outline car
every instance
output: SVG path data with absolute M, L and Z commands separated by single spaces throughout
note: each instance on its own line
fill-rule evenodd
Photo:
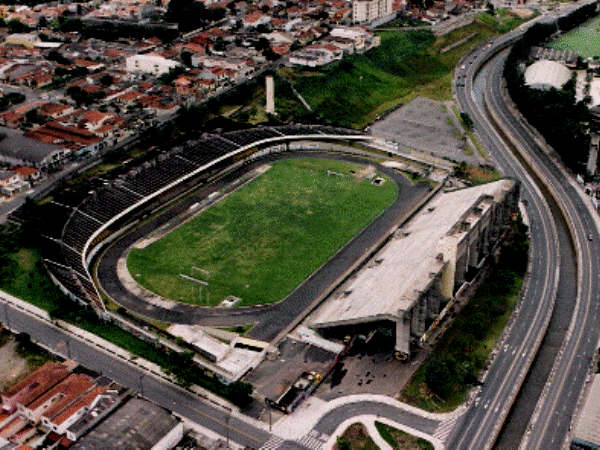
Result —
M 588 235 L 588 240 L 591 241 L 595 240 L 593 239 L 593 235 L 591 234 Z

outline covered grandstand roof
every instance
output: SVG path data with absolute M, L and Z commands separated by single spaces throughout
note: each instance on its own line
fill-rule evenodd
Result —
M 396 232 L 395 236 L 372 259 L 344 289 L 341 294 L 325 303 L 315 315 L 311 326 L 321 328 L 349 324 L 362 323 L 397 317 L 404 311 L 409 310 L 421 294 L 432 281 L 432 275 L 441 271 L 456 247 L 456 240 L 461 240 L 462 234 L 455 231 L 457 222 L 468 220 L 466 216 L 474 207 L 489 207 L 491 198 L 496 199 L 516 183 L 508 178 L 479 186 L 445 193 L 437 196 L 429 203 L 404 227 Z
M 580 412 L 580 415 L 576 425 L 573 440 L 574 443 L 581 445 L 581 447 L 577 446 L 576 448 L 600 448 L 600 374 L 595 374 L 585 402 Z
M 527 68 L 525 74 L 525 81 L 526 85 L 536 89 L 547 90 L 552 88 L 561 89 L 567 81 L 569 81 L 571 77 L 571 71 L 562 64 L 554 61 L 546 60 L 541 60 L 536 62 Z

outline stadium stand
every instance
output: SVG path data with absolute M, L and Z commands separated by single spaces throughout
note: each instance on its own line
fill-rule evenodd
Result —
M 42 249 L 42 256 L 47 269 L 62 288 L 84 302 L 91 303 L 97 310 L 106 311 L 85 262 L 94 236 L 129 208 L 146 203 L 157 195 L 160 190 L 170 185 L 175 185 L 191 176 L 200 174 L 202 170 L 219 159 L 251 147 L 254 143 L 268 139 L 287 141 L 300 139 L 305 136 L 320 136 L 341 139 L 345 137 L 361 138 L 360 134 L 354 131 L 332 127 L 297 125 L 287 125 L 273 128 L 262 127 L 229 132 L 220 135 L 210 134 L 164 153 L 131 169 L 114 180 L 108 181 L 98 178 L 92 180 L 91 189 L 83 201 L 78 201 L 76 196 L 61 196 L 61 204 L 52 202 L 53 220 L 44 230 L 45 239 Z M 102 238 L 94 238 L 94 244 Z

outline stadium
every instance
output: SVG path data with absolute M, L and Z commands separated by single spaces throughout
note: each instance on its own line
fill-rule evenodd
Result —
M 268 344 L 277 345 L 300 322 L 337 340 L 353 330 L 368 334 L 383 327 L 394 335 L 396 356 L 407 359 L 449 305 L 455 293 L 492 250 L 517 205 L 518 187 L 510 179 L 452 193 L 440 192 L 444 184 L 413 183 L 401 172 L 398 161 L 348 145 L 372 137 L 329 126 L 290 126 L 264 127 L 210 135 L 160 153 L 152 159 L 131 167 L 112 180 L 96 180 L 96 188 L 74 204 L 51 202 L 56 219 L 44 232 L 43 261 L 54 282 L 73 299 L 90 306 L 103 318 L 112 320 L 142 338 L 155 341 L 156 337 L 134 321 L 135 315 L 170 325 L 169 332 L 187 341 L 208 360 L 218 364 L 217 373 L 230 380 L 238 379 L 250 369 L 237 347 L 260 353 L 253 366 L 264 356 Z M 231 217 L 241 206 L 226 206 L 239 193 L 268 177 L 261 172 L 275 172 L 300 157 L 314 161 L 300 164 L 321 166 L 321 182 L 338 183 L 338 178 L 351 187 L 337 205 L 357 203 L 341 224 L 324 221 L 318 229 L 306 229 L 299 242 L 289 241 L 281 224 L 274 226 L 280 233 L 268 238 L 285 244 L 273 262 L 251 258 L 265 250 L 243 242 L 254 244 L 251 233 L 229 247 L 222 242 L 205 253 L 228 253 L 245 255 L 217 270 L 209 259 L 194 258 L 209 247 L 186 248 L 198 231 L 193 228 L 197 216 L 216 214 L 220 206 Z M 236 228 L 268 228 L 251 214 L 245 223 L 235 222 L 231 228 L 209 222 L 209 243 L 218 242 L 216 230 L 224 227 L 228 240 Z M 216 336 L 207 336 L 203 327 L 237 328 L 244 331 L 226 349 Z M 361 198 L 355 190 L 359 184 L 373 190 L 375 185 L 387 186 L 387 198 L 378 203 L 369 197 Z M 304 267 L 300 267 L 328 237 L 328 230 L 339 236 L 329 250 Z M 325 189 L 313 177 L 303 188 L 293 182 L 292 191 L 282 191 L 279 197 L 292 197 L 294 189 L 303 192 Z M 324 191 L 314 204 L 305 206 L 307 215 L 342 191 Z M 169 260 L 171 276 L 154 285 L 157 275 L 150 270 Z M 282 289 L 273 289 L 280 273 L 293 274 Z M 266 203 L 273 194 L 252 193 L 255 202 Z M 317 216 L 330 216 L 331 210 L 319 210 Z M 246 278 L 236 279 L 237 272 L 247 272 Z M 172 245 L 183 233 L 188 239 Z M 363 218 L 356 212 L 370 209 Z M 299 172 L 297 161 L 291 171 Z M 275 271 L 262 270 L 270 264 Z M 362 172 L 370 172 L 365 182 Z M 319 158 L 328 164 L 314 163 Z
M 300 313 L 309 305 L 309 297 L 293 292 L 288 302 L 235 308 L 235 313 L 221 308 L 212 308 L 175 302 L 165 305 L 150 302 L 123 289 L 116 275 L 116 259 L 111 259 L 112 252 L 118 253 L 132 243 L 128 240 L 152 231 L 165 224 L 154 221 L 138 226 L 155 211 L 170 202 L 177 205 L 163 220 L 171 220 L 191 207 L 181 199 L 189 192 L 217 179 L 220 187 L 234 182 L 237 176 L 232 169 L 243 167 L 250 161 L 271 153 L 282 154 L 298 150 L 314 151 L 314 144 L 302 145 L 293 143 L 312 142 L 346 143 L 367 140 L 371 138 L 349 130 L 323 126 L 301 126 L 290 125 L 270 128 L 264 127 L 204 136 L 200 139 L 160 153 L 157 157 L 129 170 L 114 180 L 99 180 L 97 188 L 90 191 L 83 200 L 73 204 L 52 202 L 50 206 L 56 220 L 44 230 L 45 244 L 41 249 L 44 263 L 54 282 L 71 298 L 92 307 L 100 315 L 110 320 L 120 320 L 105 305 L 101 291 L 126 308 L 145 316 L 173 323 L 189 323 L 225 326 L 241 325 L 263 321 L 269 324 L 268 331 L 255 326 L 256 337 L 267 340 L 274 338 Z M 108 248 L 98 264 L 98 284 L 92 274 L 91 263 Z M 396 182 L 410 183 L 395 171 L 389 170 Z M 338 150 L 347 148 L 350 153 L 356 150 L 340 145 Z M 124 232 L 135 227 L 138 234 Z M 323 286 L 330 284 L 334 280 L 324 280 Z M 420 195 L 427 191 L 420 186 Z M 404 200 L 410 197 L 408 188 Z M 346 265 L 354 263 L 350 258 Z

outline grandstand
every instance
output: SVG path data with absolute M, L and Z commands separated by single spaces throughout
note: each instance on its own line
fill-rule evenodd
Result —
M 81 203 L 68 205 L 52 202 L 50 206 L 53 212 L 52 221 L 44 230 L 45 243 L 42 248 L 42 255 L 46 268 L 57 285 L 72 298 L 93 306 L 98 313 L 106 312 L 105 307 L 88 269 L 88 259 L 92 249 L 101 241 L 111 225 L 144 206 L 159 196 L 184 182 L 205 172 L 220 163 L 251 149 L 267 145 L 307 139 L 326 140 L 368 140 L 368 136 L 349 130 L 325 126 L 286 125 L 279 127 L 262 127 L 224 133 L 220 135 L 206 135 L 197 140 L 163 153 L 111 181 L 96 179 L 93 188 Z

